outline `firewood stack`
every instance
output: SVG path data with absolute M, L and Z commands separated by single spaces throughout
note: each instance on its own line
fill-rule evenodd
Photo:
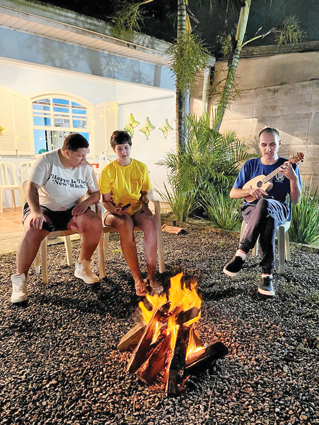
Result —
M 137 325 L 124 336 L 118 345 L 120 351 L 134 350 L 127 367 L 128 373 L 136 373 L 139 378 L 146 383 L 159 385 L 169 394 L 177 394 L 184 389 L 184 385 L 190 373 L 196 370 L 205 368 L 213 361 L 226 355 L 228 350 L 222 343 L 218 342 L 208 347 L 204 346 L 194 325 L 200 318 L 201 300 L 196 290 L 197 282 L 184 283 L 182 273 L 171 278 L 168 301 L 166 295 L 146 297 L 151 309 L 146 308 L 145 303 L 141 302 L 139 306 L 142 312 L 143 323 Z

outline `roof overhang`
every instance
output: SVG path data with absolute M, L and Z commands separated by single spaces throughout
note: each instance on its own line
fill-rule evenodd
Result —
M 111 26 L 103 21 L 83 15 L 64 9 L 58 7 L 30 1 L 16 0 L 1 0 L 0 11 L 0 27 L 28 33 L 86 47 L 92 49 L 103 51 L 113 54 L 127 57 L 161 66 L 169 67 L 171 59 L 167 53 L 170 44 L 166 42 L 144 34 L 134 33 L 127 34 L 125 39 L 116 37 L 112 33 Z

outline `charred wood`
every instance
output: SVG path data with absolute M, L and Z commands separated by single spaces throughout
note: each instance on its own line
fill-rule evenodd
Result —
M 179 393 L 178 387 L 184 378 L 185 373 L 187 349 L 189 340 L 190 329 L 193 328 L 193 325 L 189 326 L 183 325 L 179 329 L 176 342 L 174 354 L 169 370 L 168 378 L 166 386 L 166 392 L 171 395 L 174 395 Z
M 149 384 L 151 384 L 157 376 L 164 368 L 167 363 L 167 359 L 171 358 L 171 342 L 172 336 L 171 332 L 165 331 L 165 337 L 161 341 L 155 348 L 149 358 L 145 367 L 144 364 L 138 372 L 137 371 L 137 376 Z
M 216 343 L 202 349 L 194 353 L 186 359 L 186 368 L 187 374 L 194 374 L 207 369 L 211 364 L 213 362 L 227 355 L 228 351 L 227 347 L 221 342 L 216 342 Z

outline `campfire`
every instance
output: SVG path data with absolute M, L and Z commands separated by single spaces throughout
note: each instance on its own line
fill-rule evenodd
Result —
M 120 351 L 134 350 L 127 367 L 128 373 L 135 373 L 143 382 L 161 387 L 169 394 L 177 394 L 184 390 L 188 376 L 196 370 L 202 370 L 214 361 L 226 355 L 228 350 L 222 343 L 218 342 L 209 346 L 204 345 L 195 326 L 201 315 L 201 298 L 197 295 L 197 281 L 186 281 L 182 273 L 171 278 L 168 299 L 166 295 L 147 295 L 145 301 L 138 303 L 142 316 L 142 323 L 138 324 L 123 337 L 118 345 Z

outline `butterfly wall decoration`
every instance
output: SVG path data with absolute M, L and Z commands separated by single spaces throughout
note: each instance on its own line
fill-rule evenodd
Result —
M 148 117 L 146 119 L 146 123 L 144 128 L 143 126 L 140 130 L 146 137 L 148 139 L 150 135 L 150 132 L 155 129 L 155 128 L 151 123 Z
M 130 120 L 130 122 L 129 123 L 125 125 L 124 130 L 125 130 L 129 133 L 131 137 L 133 137 L 134 131 L 134 129 L 141 123 L 137 121 L 136 121 L 132 113 L 131 113 L 129 118 Z
M 173 130 L 173 129 L 169 124 L 167 119 L 166 118 L 164 126 L 159 127 L 159 128 L 163 133 L 165 139 L 166 139 L 169 132 Z

